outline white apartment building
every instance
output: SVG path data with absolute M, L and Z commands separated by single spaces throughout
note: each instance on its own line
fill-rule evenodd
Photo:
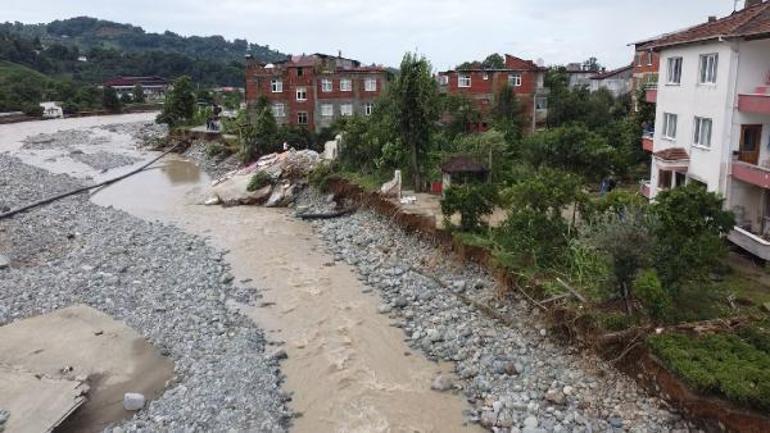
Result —
M 721 19 L 710 18 L 708 22 L 677 33 L 669 34 L 653 42 L 651 47 L 660 55 L 660 72 L 657 89 L 655 130 L 652 140 L 651 180 L 642 187 L 643 192 L 652 199 L 661 191 L 694 181 L 725 197 L 727 208 L 735 212 L 737 225 L 729 237 L 731 241 L 761 258 L 770 260 L 770 134 L 770 2 L 747 1 L 745 8 Z

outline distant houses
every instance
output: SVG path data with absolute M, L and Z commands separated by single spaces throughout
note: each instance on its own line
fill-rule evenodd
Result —
M 469 66 L 441 72 L 437 75 L 440 91 L 452 95 L 462 95 L 472 99 L 483 116 L 478 125 L 473 125 L 473 129 L 483 131 L 488 128 L 488 122 L 485 115 L 489 113 L 502 88 L 507 84 L 516 95 L 523 106 L 523 111 L 529 131 L 534 131 L 538 128 L 544 126 L 547 118 L 547 91 L 544 81 L 547 68 L 532 61 L 506 54 L 503 68 L 487 68 L 479 64 L 473 64 Z
M 366 66 L 355 60 L 342 57 L 341 53 L 336 56 L 318 53 L 292 56 L 283 61 L 272 63 L 259 62 L 252 58 L 247 58 L 245 99 L 247 106 L 254 107 L 263 97 L 267 100 L 277 122 L 282 125 L 293 125 L 316 131 L 331 125 L 335 119 L 356 115 L 367 116 L 372 114 L 377 99 L 382 93 L 388 82 L 388 73 L 383 67 L 375 65 Z
M 170 87 L 169 81 L 164 78 L 157 76 L 120 76 L 109 80 L 104 83 L 104 87 L 110 87 L 116 90 L 121 99 L 126 98 L 131 98 L 134 90 L 137 85 L 141 86 L 146 99 L 149 101 L 155 101 L 163 99 Z

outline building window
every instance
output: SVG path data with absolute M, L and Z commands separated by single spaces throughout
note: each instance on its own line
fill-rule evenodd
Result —
M 458 76 L 458 87 L 463 88 L 470 88 L 471 86 L 471 76 L 468 74 L 462 74 Z
M 279 79 L 275 78 L 271 80 L 271 87 L 272 93 L 282 93 L 283 91 L 283 84 L 281 79 Z
M 483 80 L 488 81 L 489 79 L 489 73 L 484 73 L 483 76 Z
M 298 112 L 297 121 L 299 125 L 307 125 L 308 123 L 308 113 L 303 111 L 302 112 Z
M 683 60 L 682 57 L 673 57 L 667 59 L 667 83 L 677 85 L 681 83 L 682 64 Z
M 508 82 L 510 86 L 515 87 L 520 87 L 522 84 L 522 77 L 520 73 L 513 73 L 508 75 Z
M 352 90 L 352 80 L 350 79 L 341 79 L 340 82 L 340 91 L 347 92 L 351 92 Z
M 374 104 L 372 103 L 365 103 L 364 106 L 364 114 L 365 116 L 369 116 L 372 115 L 374 108 Z
M 438 78 L 439 85 L 445 86 L 448 85 L 449 81 L 449 77 L 446 75 L 440 75 Z
M 647 56 L 647 64 L 648 66 L 652 66 L 653 64 L 653 53 L 650 51 L 648 51 Z
M 342 104 L 340 107 L 340 111 L 342 116 L 352 116 L 353 114 L 353 105 L 351 104 Z
M 272 113 L 275 118 L 281 118 L 285 117 L 285 105 L 282 103 L 277 103 L 272 105 Z
M 306 101 L 307 99 L 307 89 L 304 87 L 300 87 L 296 88 L 296 100 L 299 101 Z
M 712 124 L 712 120 L 705 118 L 695 117 L 695 122 L 694 138 L 693 143 L 698 146 L 707 147 L 711 147 Z
M 643 54 L 642 53 L 638 53 L 636 54 L 637 60 L 637 66 L 641 66 L 640 67 L 643 65 L 642 58 Z
M 322 105 L 321 106 L 321 116 L 326 117 L 332 117 L 334 113 L 334 109 L 333 105 L 329 104 L 324 104 Z
M 377 91 L 377 80 L 374 78 L 367 78 L 365 81 L 365 91 L 369 92 L 373 92 Z
M 299 77 L 304 75 L 304 73 L 303 68 L 299 67 L 301 68 L 297 68 L 297 76 Z
M 672 140 L 676 138 L 677 128 L 678 115 L 669 113 L 664 113 L 663 126 L 663 137 Z
M 536 109 L 539 110 L 547 110 L 548 106 L 548 100 L 547 96 L 537 96 L 536 99 Z
M 334 91 L 333 90 L 333 81 L 330 79 L 323 79 L 321 83 L 322 92 L 326 92 L 326 93 Z
M 699 82 L 702 84 L 716 84 L 717 78 L 718 54 L 709 54 L 700 56 L 700 61 Z

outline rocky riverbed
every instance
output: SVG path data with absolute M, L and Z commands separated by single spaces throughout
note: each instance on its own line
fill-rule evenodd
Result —
M 0 222 L 0 253 L 10 259 L 10 265 L 0 268 L 0 325 L 83 302 L 135 328 L 175 363 L 175 376 L 165 393 L 131 418 L 106 429 L 113 432 L 183 431 L 187 432 L 244 431 L 277 433 L 286 431 L 291 415 L 285 403 L 289 399 L 280 389 L 281 377 L 277 360 L 259 328 L 251 321 L 229 306 L 229 300 L 253 304 L 258 296 L 256 288 L 234 286 L 221 251 L 214 250 L 202 239 L 165 224 L 146 222 L 115 209 L 96 206 L 81 194 Z M 79 186 L 86 181 L 32 167 L 7 154 L 0 154 L 0 209 L 8 209 Z M 124 155 L 105 152 L 98 161 L 84 161 L 96 169 L 128 163 Z M 80 146 L 100 133 L 88 130 L 85 134 L 72 132 Z M 38 136 L 38 145 L 47 140 L 47 150 L 53 142 Z
M 431 244 L 402 231 L 386 219 L 367 211 L 360 211 L 351 217 L 314 222 L 315 228 L 336 260 L 356 266 L 365 290 L 379 292 L 382 302 L 377 311 L 390 317 L 393 326 L 403 329 L 408 344 L 431 359 L 456 362 L 455 376 L 437 376 L 432 387 L 438 392 L 455 392 L 463 395 L 475 407 L 466 417 L 496 433 L 625 432 L 641 433 L 697 431 L 660 400 L 649 396 L 632 380 L 599 360 L 553 342 L 535 308 L 510 296 L 502 300 L 491 277 L 473 266 L 456 266 Z M 463 301 L 461 297 L 489 305 L 514 323 L 512 328 L 493 319 Z M 301 204 L 318 209 L 328 206 L 326 198 L 304 193 Z

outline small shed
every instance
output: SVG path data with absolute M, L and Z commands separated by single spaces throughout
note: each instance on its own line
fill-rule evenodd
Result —
M 456 156 L 447 160 L 441 165 L 442 177 L 442 190 L 444 191 L 450 187 L 453 183 L 458 184 L 462 184 L 475 181 L 478 182 L 483 182 L 487 180 L 490 171 L 482 164 L 467 156 Z

